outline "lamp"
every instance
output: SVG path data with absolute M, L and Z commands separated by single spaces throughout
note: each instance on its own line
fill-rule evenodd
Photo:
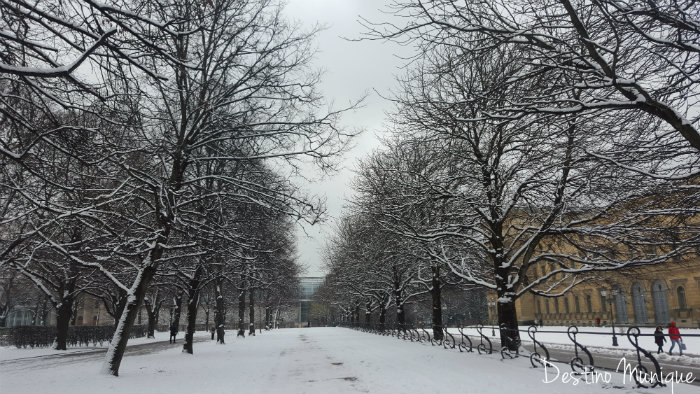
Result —
M 615 331 L 614 323 L 613 308 L 613 298 L 618 295 L 618 290 L 616 289 L 611 289 L 610 293 L 610 297 L 609 301 L 610 305 L 610 317 L 613 337 L 612 338 L 612 346 L 619 346 Z M 608 293 L 606 289 L 602 289 L 604 290 L 601 290 L 601 295 L 607 299 L 607 297 Z

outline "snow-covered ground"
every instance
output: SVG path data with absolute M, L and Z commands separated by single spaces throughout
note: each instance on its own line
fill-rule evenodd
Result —
M 617 373 L 600 377 L 598 382 L 589 384 L 582 380 L 567 380 L 566 367 L 559 365 L 560 375 L 551 367 L 546 377 L 543 368 L 533 369 L 526 358 L 502 361 L 499 354 L 483 355 L 447 350 L 427 344 L 419 344 L 342 328 L 277 329 L 254 337 L 236 338 L 233 332 L 228 333 L 227 345 L 218 345 L 212 341 L 195 343 L 195 355 L 182 354 L 180 345 L 152 354 L 125 356 L 118 378 L 99 374 L 101 360 L 75 360 L 68 364 L 38 358 L 20 366 L 5 362 L 0 370 L 0 392 L 9 394 L 46 392 L 95 394 L 100 393 L 280 393 L 499 393 L 510 392 L 546 394 L 551 393 L 597 393 L 604 389 L 615 389 L 612 393 L 698 393 L 698 387 L 682 384 L 657 389 L 635 389 L 629 378 Z

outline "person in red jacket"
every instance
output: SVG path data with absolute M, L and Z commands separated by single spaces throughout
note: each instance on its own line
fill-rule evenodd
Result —
M 682 356 L 682 350 L 681 343 L 682 339 L 681 337 L 675 321 L 672 321 L 668 329 L 669 338 L 672 344 L 669 350 L 669 355 L 671 355 L 674 348 L 678 343 L 680 354 Z

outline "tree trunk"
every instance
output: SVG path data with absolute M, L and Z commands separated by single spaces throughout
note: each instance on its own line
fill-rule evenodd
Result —
M 72 310 L 74 301 L 72 297 L 63 298 L 57 308 L 56 321 L 56 350 L 67 350 L 67 340 L 69 327 L 72 314 Z
M 217 343 L 224 344 L 225 311 L 225 307 L 223 293 L 222 294 L 223 288 L 223 278 L 219 277 L 217 280 L 215 294 L 216 300 L 215 305 L 215 309 L 214 320 L 216 328 L 217 336 Z
M 372 304 L 370 299 L 366 304 L 365 315 L 365 323 L 367 327 L 369 327 L 371 320 L 371 308 Z
M 384 331 L 386 327 L 385 325 L 386 319 L 386 304 L 382 301 L 380 305 L 379 324 L 379 329 L 380 331 Z
M 432 299 L 432 314 L 433 334 L 435 340 L 442 340 L 444 336 L 442 315 L 441 292 L 440 270 L 438 266 L 431 266 L 432 276 L 431 283 L 432 287 L 430 291 Z
M 43 298 L 43 302 L 41 306 L 41 313 L 39 314 L 40 318 L 40 322 L 37 323 L 41 326 L 47 326 L 49 318 L 48 318 L 50 306 L 49 308 L 49 301 L 50 297 L 46 294 Z
M 396 281 L 394 283 L 394 294 L 396 309 L 396 318 L 398 329 L 404 332 L 406 327 L 405 320 L 405 314 L 403 302 L 402 292 L 400 288 L 400 284 Z
M 239 294 L 238 301 L 238 329 L 237 336 L 245 337 L 245 324 L 244 320 L 245 308 L 245 298 L 246 292 L 244 288 Z
M 172 324 L 175 324 L 179 331 L 180 322 L 182 309 L 181 307 L 182 303 L 182 293 L 178 292 L 177 296 L 174 299 L 174 303 L 175 307 Z
M 155 304 L 149 299 L 145 299 L 144 302 L 147 314 L 148 319 L 147 336 L 149 338 L 154 338 L 154 333 L 156 328 L 158 324 L 160 310 L 162 303 L 160 299 L 159 301 L 156 295 Z
M 518 329 L 517 312 L 514 300 L 504 303 L 502 302 L 497 302 L 497 306 L 499 326 L 501 329 L 501 345 L 511 350 L 517 350 L 520 343 L 520 337 Z
M 254 318 L 255 314 L 254 305 L 254 288 L 249 289 L 249 336 L 255 336 L 255 329 Z
M 509 281 L 512 275 L 517 275 L 517 272 L 510 272 L 511 266 L 504 260 L 504 237 L 500 235 L 504 233 L 502 222 L 496 222 L 491 225 L 491 230 L 493 234 L 490 239 L 493 250 L 491 257 L 493 264 L 496 281 L 496 291 L 498 298 L 496 302 L 497 306 L 498 321 L 501 332 L 501 346 L 513 351 L 517 350 L 520 344 L 520 337 L 518 329 L 517 315 L 514 292 Z
M 189 354 L 193 354 L 193 338 L 196 326 L 196 319 L 199 302 L 201 276 L 203 272 L 203 267 L 200 263 L 196 269 L 194 275 L 190 281 L 189 286 L 187 317 L 187 327 L 185 335 L 185 339 L 183 347 L 183 351 Z
M 150 264 L 144 268 L 133 284 L 133 295 L 128 297 L 128 301 L 120 318 L 108 350 L 106 356 L 102 369 L 103 372 L 111 375 L 118 376 L 119 367 L 129 338 L 130 332 L 135 320 L 140 306 L 146 294 L 148 287 L 156 272 L 156 268 L 155 264 Z M 162 254 L 162 248 L 156 247 L 151 254 L 151 261 L 159 259 Z
M 73 305 L 73 309 L 71 310 L 70 319 L 70 325 L 76 326 L 77 314 L 77 310 L 79 306 L 79 305 L 82 300 L 77 300 L 72 303 Z

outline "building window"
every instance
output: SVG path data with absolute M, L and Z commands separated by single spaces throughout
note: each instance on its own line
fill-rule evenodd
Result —
M 554 298 L 554 302 L 555 312 L 557 314 L 559 314 L 559 307 L 558 298 Z
M 677 289 L 678 304 L 680 309 L 685 309 L 688 307 L 687 306 L 684 287 L 680 286 Z
M 601 296 L 601 311 L 603 312 L 607 312 L 607 297 L 602 295 Z
M 565 313 L 570 313 L 570 309 L 569 302 L 568 298 L 564 298 L 564 305 Z
M 635 323 L 647 323 L 648 319 L 646 309 L 646 304 L 645 299 L 644 290 L 641 284 L 636 281 L 632 286 L 632 295 L 633 305 L 635 313 Z
M 542 310 L 541 312 L 541 304 L 539 299 L 537 299 L 536 302 L 536 309 L 538 314 L 541 314 Z
M 549 299 L 545 299 L 545 303 L 546 313 L 549 314 L 550 314 L 550 306 Z
M 655 312 L 656 324 L 662 324 L 666 323 L 670 321 L 670 314 L 667 297 L 666 290 L 666 285 L 660 280 L 656 280 L 652 285 L 652 295 Z
M 575 307 L 575 311 L 576 313 L 580 313 L 581 312 L 580 307 L 580 303 L 579 298 L 580 297 L 576 296 L 574 298 Z
M 626 297 L 620 286 L 615 287 L 615 293 L 614 297 L 615 305 L 616 319 L 618 323 L 628 323 L 628 313 L 627 308 Z
M 590 295 L 586 295 L 585 298 L 587 310 L 588 313 L 591 313 L 592 311 L 592 300 Z

